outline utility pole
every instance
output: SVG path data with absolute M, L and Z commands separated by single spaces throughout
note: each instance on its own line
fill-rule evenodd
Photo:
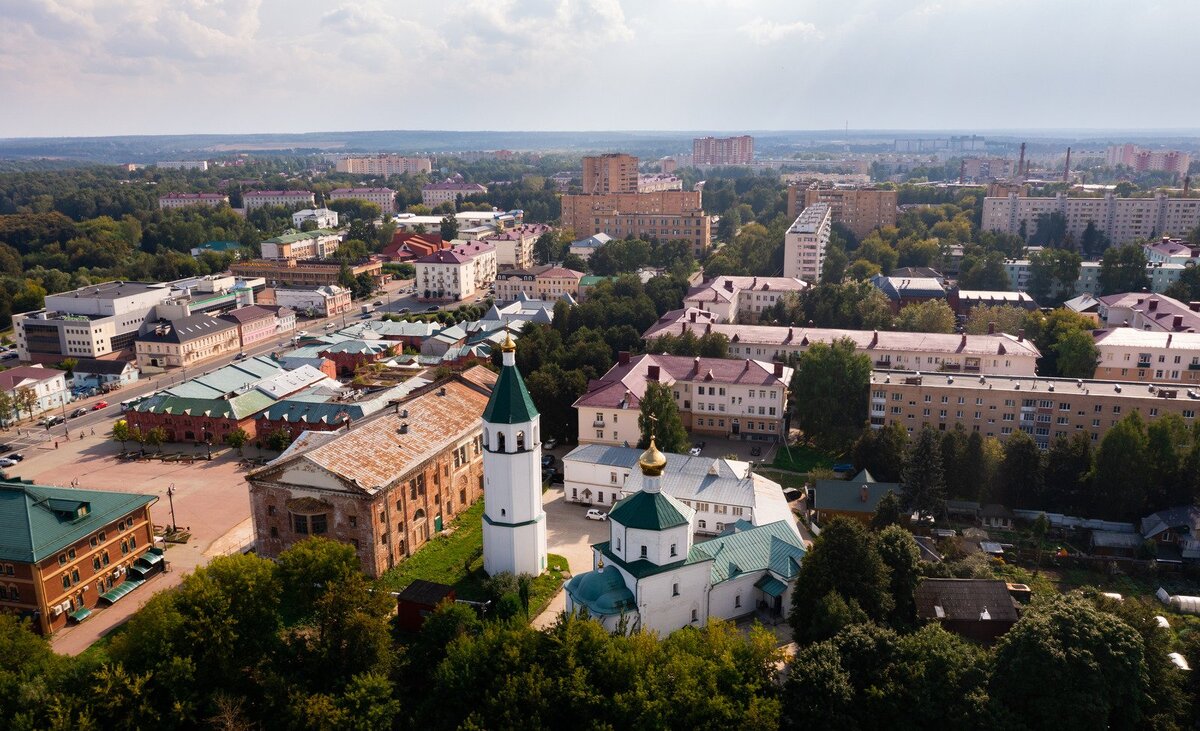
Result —
M 175 491 L 175 483 L 170 483 L 167 492 L 169 502 L 171 517 L 171 532 L 173 533 L 177 531 L 177 524 L 173 504 L 173 495 Z

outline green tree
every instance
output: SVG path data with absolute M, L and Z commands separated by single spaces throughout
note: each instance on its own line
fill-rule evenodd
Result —
M 841 283 L 846 275 L 846 271 L 849 264 L 849 260 L 846 253 L 842 247 L 828 247 L 826 253 L 826 257 L 823 263 L 821 279 L 822 282 L 837 283 Z
M 911 627 L 916 621 L 915 593 L 919 577 L 920 550 L 911 533 L 900 525 L 894 524 L 885 528 L 876 535 L 877 550 L 889 574 L 889 589 L 894 602 L 894 606 L 889 616 L 889 624 L 894 628 Z
M 916 438 L 911 442 L 902 474 L 903 492 L 901 501 L 906 511 L 915 511 L 924 516 L 938 516 L 944 514 L 945 502 L 945 488 L 941 450 L 941 440 L 937 432 L 927 425 L 921 429 Z
M 453 213 L 448 213 L 441 219 L 440 230 L 443 241 L 450 241 L 456 239 L 458 235 L 458 224 L 457 219 Z
M 996 333 L 1007 333 L 1015 336 L 1025 325 L 1027 311 L 1021 308 L 1003 305 L 974 307 L 969 311 L 964 329 L 967 334 L 981 335 L 988 334 L 991 329 Z
M 1048 375 L 1062 375 L 1058 360 L 1058 343 L 1065 338 L 1073 331 L 1082 331 L 1090 337 L 1094 322 L 1086 316 L 1066 308 L 1058 308 L 1047 314 L 1037 311 L 1028 313 L 1025 322 L 1026 333 L 1041 353 L 1038 363 L 1038 373 Z M 1086 354 L 1080 352 L 1081 341 L 1077 338 L 1065 349 L 1071 356 L 1068 365 L 1073 368 L 1079 368 L 1082 362 L 1086 362 Z
M 13 395 L 7 391 L 0 391 L 0 427 L 7 428 L 11 419 L 15 416 L 20 416 L 14 413 L 15 409 L 15 401 Z
M 1144 515 L 1148 496 L 1150 492 L 1149 475 L 1147 471 L 1149 446 L 1144 422 L 1138 411 L 1133 411 L 1115 424 L 1105 433 L 1095 454 L 1091 477 L 1096 503 L 1102 517 L 1118 520 L 1136 520 Z
M 1043 507 L 1048 510 L 1068 512 L 1073 515 L 1091 516 L 1096 514 L 1090 498 L 1088 481 L 1092 458 L 1092 446 L 1089 434 L 1080 432 L 1069 436 L 1059 435 L 1051 444 L 1046 456 L 1045 473 L 1046 503 Z
M 927 301 L 902 307 L 896 317 L 895 325 L 898 330 L 913 332 L 948 333 L 954 333 L 956 325 L 956 319 L 953 310 L 943 300 L 927 300 Z
M 33 388 L 29 387 L 20 387 L 15 392 L 13 398 L 18 415 L 23 410 L 27 413 L 30 419 L 33 419 L 34 411 L 38 407 L 39 399 Z
M 113 440 L 120 442 L 123 452 L 127 442 L 132 440 L 132 430 L 128 422 L 124 419 L 120 419 L 113 423 L 112 432 L 111 431 Z
M 855 443 L 852 451 L 853 459 L 856 470 L 868 470 L 875 479 L 884 482 L 899 482 L 908 447 L 908 435 L 903 425 L 897 422 L 893 422 L 879 429 L 869 427 L 864 429 Z
M 283 428 L 279 428 L 267 434 L 266 442 L 265 443 L 268 449 L 275 451 L 282 452 L 288 448 L 292 441 L 291 432 Z
M 1106 234 L 1097 227 L 1094 221 L 1089 220 L 1081 237 L 1080 245 L 1084 256 L 1090 259 L 1094 259 L 1100 257 L 1105 250 L 1111 246 L 1111 242 Z
M 965 289 L 976 289 L 998 291 L 1006 291 L 1011 287 L 1004 261 L 1004 254 L 998 251 L 989 251 L 964 255 L 959 276 L 959 286 Z
M 578 438 L 578 420 L 576 411 L 572 405 L 586 390 L 587 377 L 580 369 L 565 370 L 555 362 L 547 362 L 543 366 L 532 372 L 526 380 L 528 390 L 541 415 L 542 433 L 566 442 L 575 442 Z M 522 348 L 518 342 L 518 351 Z
M 1116 247 L 1111 247 L 1104 252 L 1099 275 L 1099 282 L 1102 295 L 1130 292 L 1139 292 L 1149 290 L 1150 283 L 1146 273 L 1146 260 L 1144 252 L 1140 245 L 1132 243 Z
M 155 449 L 159 448 L 166 440 L 168 436 L 166 430 L 162 427 L 154 427 L 144 432 L 143 440 L 143 444 Z
M 361 571 L 361 565 L 356 552 L 350 544 L 318 536 L 311 536 L 295 543 L 279 555 L 277 562 L 279 579 L 282 585 L 284 606 L 297 617 L 304 617 L 311 614 L 317 601 L 331 586 Z
M 857 353 L 854 342 L 846 337 L 829 344 L 813 343 L 798 359 L 791 382 L 791 407 L 795 416 L 795 423 L 803 432 L 805 437 L 823 450 L 840 453 L 851 446 L 867 422 L 867 397 L 872 366 L 868 356 Z
M 1090 379 L 1094 376 L 1099 357 L 1099 352 L 1093 336 L 1088 332 L 1081 330 L 1071 330 L 1062 334 L 1053 345 L 1058 375 L 1065 378 Z
M 1017 429 L 1004 441 L 1004 454 L 1000 469 L 1000 484 L 1003 492 L 995 497 L 1007 507 L 1031 509 L 1041 507 L 1044 490 L 1044 476 L 1041 451 L 1035 441 L 1027 432 Z
M 870 528 L 875 531 L 879 531 L 889 526 L 897 525 L 901 522 L 903 515 L 900 500 L 893 491 L 889 490 L 879 501 L 870 523 Z
M 244 429 L 238 428 L 227 433 L 224 437 L 224 442 L 230 447 L 238 451 L 239 456 L 243 456 L 243 449 L 250 439 L 249 435 Z
M 643 449 L 648 448 L 651 436 L 655 437 L 657 446 L 661 451 L 671 453 L 685 453 L 689 447 L 688 435 L 681 418 L 671 390 L 667 385 L 657 382 L 649 382 L 640 404 L 639 425 L 641 437 L 637 446 Z
M 1073 251 L 1049 248 L 1030 255 L 1030 276 L 1028 290 L 1031 296 L 1040 304 L 1044 306 L 1053 303 L 1057 305 L 1074 295 L 1083 257 Z
M 832 592 L 838 595 L 849 605 L 865 614 L 870 620 L 883 621 L 889 616 L 896 604 L 890 593 L 890 575 L 876 548 L 873 536 L 858 522 L 839 517 L 830 521 L 816 539 L 801 565 L 792 597 L 793 605 L 789 619 L 797 639 L 814 640 L 825 639 L 814 631 L 823 599 Z
M 1030 239 L 1030 244 L 1056 248 L 1070 246 L 1070 235 L 1068 231 L 1068 225 L 1065 215 L 1059 212 L 1037 214 L 1034 233 Z

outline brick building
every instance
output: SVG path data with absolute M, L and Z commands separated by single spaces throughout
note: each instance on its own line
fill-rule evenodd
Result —
M 272 558 L 310 535 L 321 535 L 354 545 L 366 574 L 375 578 L 410 556 L 483 495 L 482 416 L 497 376 L 483 368 L 474 368 L 447 380 L 433 384 L 417 395 L 344 433 L 306 433 L 273 463 L 248 474 L 256 550 L 260 556 Z
M 339 284 L 342 264 L 335 261 L 301 260 L 291 259 L 278 261 L 261 259 L 234 262 L 230 267 L 231 272 L 238 276 L 249 278 L 263 278 L 269 286 L 316 287 Z M 371 258 L 349 264 L 350 273 L 356 277 L 365 273 L 382 285 L 383 280 L 382 259 Z
M 710 222 L 702 207 L 700 191 L 662 191 L 650 193 L 613 193 L 590 195 L 563 195 L 562 200 L 562 219 L 564 227 L 572 229 L 578 236 L 591 236 L 602 232 L 619 239 L 629 235 L 646 239 L 672 240 L 681 239 L 691 242 L 694 254 L 700 256 L 707 252 L 711 243 Z
M 830 205 L 832 221 L 846 226 L 861 240 L 874 229 L 896 225 L 897 215 L 898 193 L 893 190 L 882 190 L 873 188 L 824 186 L 814 183 L 810 185 L 790 185 L 787 194 L 787 207 L 788 217 L 798 216 L 805 208 L 820 203 Z
M 753 163 L 754 153 L 754 137 L 747 135 L 718 138 L 711 136 L 693 139 L 693 165 L 749 165 Z

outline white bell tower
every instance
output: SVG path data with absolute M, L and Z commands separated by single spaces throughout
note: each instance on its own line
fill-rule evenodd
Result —
M 540 416 L 515 365 L 515 345 L 509 335 L 502 345 L 502 368 L 482 418 L 484 447 L 483 462 L 485 486 L 485 506 L 483 520 L 484 569 L 490 576 L 505 572 L 538 575 L 547 567 L 546 517 L 542 505 Z

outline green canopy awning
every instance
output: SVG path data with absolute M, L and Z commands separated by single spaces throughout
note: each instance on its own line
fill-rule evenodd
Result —
M 86 607 L 81 607 L 81 608 L 71 613 L 69 617 L 78 623 L 83 621 L 89 617 L 92 613 L 92 610 Z
M 164 560 L 162 555 L 150 552 L 148 552 L 139 557 L 138 562 L 143 562 L 150 566 L 152 566 Z
M 133 578 L 129 578 L 117 586 L 99 596 L 101 600 L 106 601 L 110 604 L 114 603 L 144 583 L 144 579 Z
M 756 582 L 755 587 L 761 590 L 766 594 L 773 597 L 781 597 L 786 590 L 788 585 L 768 574 Z

